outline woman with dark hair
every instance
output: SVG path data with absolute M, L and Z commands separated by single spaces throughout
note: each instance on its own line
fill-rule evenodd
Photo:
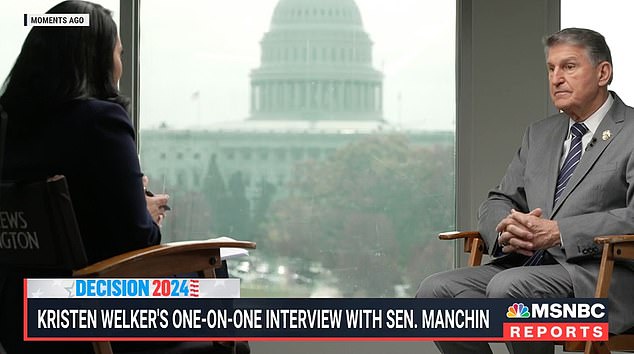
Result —
M 122 48 L 111 13 L 99 5 L 82 1 L 65 1 L 52 8 L 48 13 L 71 14 L 89 14 L 90 25 L 85 27 L 34 27 L 27 36 L 15 64 L 0 90 L 0 104 L 8 116 L 8 125 L 5 144 L 5 158 L 2 179 L 23 181 L 42 180 L 55 175 L 65 175 L 88 258 L 91 263 L 128 251 L 158 244 L 161 238 L 159 225 L 163 218 L 167 195 L 146 197 L 136 149 L 134 131 L 126 110 L 127 101 L 120 95 L 117 86 L 122 73 L 121 56 Z M 22 340 L 22 278 L 32 274 L 6 275 L 0 298 L 0 341 L 8 354 L 21 353 L 86 353 L 92 351 L 87 343 L 48 343 L 26 342 Z
M 81 1 L 65 1 L 48 10 L 48 14 L 76 13 L 89 14 L 91 26 L 81 27 L 33 27 L 26 38 L 16 62 L 4 84 L 0 102 L 9 113 L 26 117 L 12 124 L 23 126 L 41 119 L 47 119 L 42 114 L 62 104 L 79 99 L 95 99 L 112 101 L 127 109 L 127 100 L 119 95 L 117 86 L 122 72 L 121 57 L 122 48 L 118 37 L 116 25 L 110 11 L 97 4 Z
M 52 8 L 48 13 L 81 13 L 90 15 L 90 27 L 34 27 L 26 38 L 21 51 L 0 92 L 0 103 L 8 115 L 5 161 L 2 177 L 8 180 L 41 180 L 60 173 L 66 176 L 89 260 L 93 262 L 127 251 L 160 243 L 159 221 L 162 216 L 155 212 L 153 221 L 146 204 L 166 203 L 165 197 L 146 198 L 136 150 L 134 131 L 126 111 L 127 100 L 119 94 L 117 86 L 122 72 L 121 55 L 122 49 L 115 24 L 110 12 L 99 5 L 81 1 L 65 1 Z

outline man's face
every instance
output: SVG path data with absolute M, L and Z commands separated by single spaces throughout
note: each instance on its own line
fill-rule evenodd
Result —
M 607 92 L 606 88 L 608 79 L 611 74 L 611 68 L 608 62 L 602 62 L 595 66 L 591 62 L 586 49 L 579 46 L 564 44 L 559 44 L 548 49 L 547 62 L 550 91 L 551 98 L 555 106 L 577 121 L 584 120 L 600 107 L 606 98 Z M 609 76 L 605 77 L 607 68 L 604 66 L 609 66 Z

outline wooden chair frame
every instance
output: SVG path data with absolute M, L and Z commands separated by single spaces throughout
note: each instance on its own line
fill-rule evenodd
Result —
M 599 236 L 594 238 L 594 242 L 603 246 L 603 250 L 598 278 L 595 293 L 595 298 L 607 298 L 615 260 L 634 260 L 634 235 L 610 235 L 608 236 Z M 618 335 L 610 336 L 609 341 L 605 342 L 595 342 L 591 341 L 583 342 L 566 342 L 556 343 L 564 346 L 564 351 L 582 351 L 586 354 L 609 354 L 612 350 L 617 351 L 634 351 L 634 334 L 627 333 Z M 439 234 L 439 239 L 444 240 L 463 240 L 464 248 L 465 252 L 470 253 L 468 262 L 468 266 L 480 266 L 484 250 L 484 242 L 479 233 L 475 231 L 470 231 L 462 232 L 458 231 L 456 232 L 448 232 Z
M 38 246 L 38 254 L 28 256 L 16 250 L 0 250 L 0 266 L 10 269 L 49 270 L 64 272 L 72 270 L 72 276 L 84 278 L 99 277 L 118 278 L 165 277 L 179 274 L 196 273 L 199 277 L 212 278 L 216 276 L 215 270 L 222 266 L 220 248 L 227 247 L 253 249 L 257 246 L 254 242 L 217 240 L 176 242 L 152 246 L 118 255 L 94 264 L 88 264 L 65 178 L 61 176 L 55 176 L 44 181 L 24 183 L 0 183 L 0 189 L 4 194 L 0 210 L 20 210 L 32 220 L 38 220 L 29 225 L 37 230 L 41 238 L 42 247 Z M 92 342 L 95 354 L 113 354 L 110 341 Z
M 234 247 L 252 249 L 256 247 L 256 243 L 243 241 L 211 241 L 191 241 L 167 243 L 125 253 L 99 262 L 77 270 L 73 271 L 73 277 L 101 277 L 110 278 L 161 277 L 184 273 L 197 273 L 200 277 L 215 278 L 215 269 L 222 265 L 220 257 L 220 247 Z M 113 354 L 110 342 L 93 342 L 93 349 L 96 354 Z

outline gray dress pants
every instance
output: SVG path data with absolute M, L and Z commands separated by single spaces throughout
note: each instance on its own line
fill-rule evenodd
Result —
M 510 268 L 495 264 L 489 264 L 481 266 L 457 269 L 434 274 L 423 280 L 416 294 L 416 298 L 565 298 L 574 296 L 572 281 L 567 271 L 560 264 L 543 265 L 527 267 L 522 266 Z M 492 354 L 491 348 L 487 342 L 435 342 L 442 354 Z M 554 344 L 550 342 L 507 342 L 507 348 L 511 354 L 554 354 Z

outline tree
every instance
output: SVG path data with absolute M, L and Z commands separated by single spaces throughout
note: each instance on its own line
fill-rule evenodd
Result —
M 377 296 L 392 296 L 395 285 L 405 282 L 413 284 L 426 274 L 449 267 L 449 258 L 446 251 L 436 252 L 430 251 L 445 246 L 439 244 L 433 236 L 438 232 L 452 228 L 454 216 L 453 195 L 453 147 L 444 145 L 415 146 L 403 135 L 366 137 L 341 149 L 326 161 L 307 161 L 296 166 L 290 186 L 290 196 L 275 203 L 269 225 L 269 241 L 282 256 L 299 256 L 308 261 L 317 261 L 330 268 L 337 277 L 344 295 Z M 412 268 L 412 260 L 423 254 L 427 256 L 425 260 L 429 267 L 423 271 Z
M 224 180 L 218 166 L 216 154 L 212 154 L 209 160 L 207 172 L 203 180 L 201 191 L 205 197 L 211 213 L 210 217 L 205 224 L 209 225 L 211 233 L 216 234 L 220 233 L 222 226 L 222 211 L 224 207 L 223 204 L 227 197 L 227 192 Z
M 203 181 L 202 193 L 204 194 L 211 212 L 211 216 L 208 219 L 207 223 L 213 235 L 231 236 L 244 239 L 250 227 L 250 204 L 246 196 L 246 190 L 241 172 L 236 172 L 231 175 L 226 186 L 216 159 L 216 155 L 212 154 L 209 163 L 207 173 Z
M 252 229 L 250 233 L 251 237 L 250 240 L 258 241 L 266 232 L 266 225 L 271 204 L 275 196 L 276 190 L 276 186 L 265 179 L 261 179 L 258 185 L 258 194 L 254 202 L 253 216 L 251 222 Z
M 246 196 L 246 190 L 243 179 L 242 173 L 238 171 L 232 174 L 229 179 L 228 186 L 228 193 L 223 201 L 221 201 L 221 208 L 218 217 L 220 228 L 219 233 L 222 235 L 244 238 L 250 228 L 251 213 L 250 208 L 250 203 Z

